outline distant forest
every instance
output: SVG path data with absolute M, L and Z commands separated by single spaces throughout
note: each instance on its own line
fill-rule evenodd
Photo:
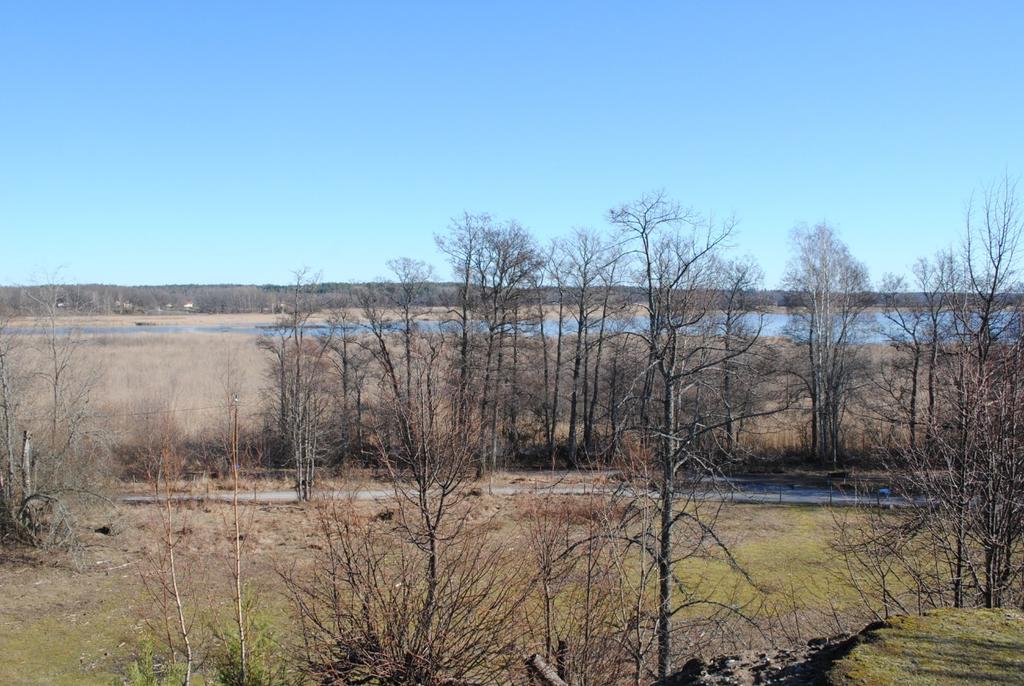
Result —
M 68 313 L 110 315 L 178 313 L 260 314 L 281 312 L 287 310 L 288 292 L 295 285 L 189 284 L 176 284 L 145 286 L 124 286 L 104 284 L 67 284 L 60 289 L 61 297 L 58 306 Z M 386 281 L 360 283 L 324 282 L 315 284 L 313 297 L 317 309 L 360 308 L 359 294 L 365 290 L 393 286 Z M 42 292 L 53 293 L 52 289 L 41 285 L 0 287 L 0 311 L 17 316 L 29 316 L 37 310 Z M 452 282 L 432 282 L 425 287 L 421 305 L 429 307 L 455 306 L 459 298 L 459 285 Z M 789 307 L 793 302 L 793 294 L 784 290 L 759 290 L 752 294 L 763 307 Z M 623 300 L 640 302 L 643 296 L 639 290 L 621 286 L 619 295 Z M 924 297 L 919 293 L 906 292 L 898 295 L 902 305 L 911 306 Z M 880 305 L 883 299 L 880 293 L 864 294 L 876 305 Z M 534 290 L 553 290 L 548 287 Z

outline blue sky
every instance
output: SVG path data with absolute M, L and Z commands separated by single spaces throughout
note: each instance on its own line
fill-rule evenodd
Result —
M 65 280 L 125 283 L 282 282 L 300 265 L 320 269 L 327 280 L 366 280 L 385 273 L 386 259 L 405 254 L 441 264 L 431 236 L 464 210 L 517 218 L 543 240 L 579 225 L 602 227 L 607 208 L 661 187 L 685 204 L 740 220 L 735 250 L 758 257 L 772 287 L 784 272 L 789 231 L 797 222 L 831 221 L 876 278 L 958 239 L 969 194 L 1004 173 L 1024 174 L 1024 3 L 563 2 L 388 3 L 384 2 L 2 2 L 0 16 L 0 283 L 26 283 L 60 267 Z

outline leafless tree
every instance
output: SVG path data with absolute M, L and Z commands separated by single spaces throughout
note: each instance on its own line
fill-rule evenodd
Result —
M 962 290 L 955 305 L 953 318 L 957 347 L 953 377 L 948 385 L 956 393 L 950 404 L 955 413 L 952 423 L 956 431 L 948 449 L 945 473 L 949 480 L 953 530 L 956 534 L 954 581 L 954 604 L 964 605 L 965 575 L 978 576 L 967 551 L 971 538 L 980 547 L 983 561 L 979 584 L 986 607 L 1001 606 L 1010 583 L 1019 576 L 1019 563 L 1014 563 L 1016 543 L 1021 535 L 1020 477 L 1024 472 L 1018 449 L 1021 403 L 1018 388 L 1022 328 L 1020 314 L 1010 293 L 1019 292 L 1018 246 L 1024 227 L 1014 181 L 1007 177 L 985 191 L 981 204 L 968 206 L 962 264 Z
M 461 414 L 466 415 L 468 411 L 471 378 L 470 341 L 474 326 L 470 314 L 477 305 L 476 270 L 485 231 L 490 231 L 493 223 L 488 214 L 471 214 L 467 212 L 462 217 L 451 222 L 447 235 L 436 235 L 435 240 L 440 250 L 448 256 L 450 265 L 459 285 L 456 306 L 448 312 L 449 317 L 454 319 L 459 343 L 458 361 L 459 385 L 455 398 Z
M 912 293 L 908 292 L 907 282 L 900 276 L 888 275 L 883 279 L 881 293 L 884 319 L 883 334 L 890 344 L 893 354 L 891 359 L 883 357 L 876 384 L 882 391 L 882 399 L 876 412 L 884 418 L 892 418 L 895 408 L 899 423 L 905 425 L 909 447 L 915 451 L 918 447 L 923 433 L 926 439 L 935 429 L 937 371 L 944 341 L 949 337 L 950 319 L 950 295 L 956 288 L 953 257 L 947 253 L 939 253 L 932 260 L 920 259 L 913 266 Z
M 571 464 L 578 464 L 579 428 L 583 424 L 583 446 L 592 449 L 593 421 L 593 405 L 596 395 L 592 396 L 588 376 L 593 373 L 596 388 L 600 371 L 600 353 L 603 349 L 605 324 L 607 319 L 609 298 L 614 282 L 616 264 L 621 255 L 616 246 L 593 230 L 576 229 L 568 240 L 555 242 L 559 275 L 559 291 L 566 291 L 571 303 L 570 315 L 575 330 L 569 390 L 569 406 L 567 455 Z M 591 365 L 591 348 L 595 350 L 596 363 Z
M 323 553 L 308 577 L 293 575 L 288 581 L 301 616 L 307 654 L 306 671 L 320 683 L 443 684 L 502 683 L 515 653 L 512 617 L 518 605 L 517 588 L 502 548 L 485 543 L 469 518 L 468 489 L 475 471 L 475 440 L 479 425 L 465 423 L 450 402 L 449 392 L 458 386 L 439 374 L 446 338 L 434 335 L 415 358 L 412 391 L 379 415 L 373 438 L 382 464 L 387 468 L 395 494 L 396 510 L 375 518 L 362 518 L 346 506 L 325 506 L 319 511 Z
M 785 285 L 796 297 L 791 311 L 794 339 L 806 348 L 807 364 L 798 374 L 805 383 L 811 401 L 811 451 L 819 460 L 837 463 L 842 453 L 842 424 L 851 394 L 857 382 L 858 367 L 854 345 L 859 342 L 864 313 L 869 303 L 869 286 L 866 268 L 852 256 L 833 228 L 825 223 L 812 228 L 800 227 L 794 230 L 792 240 L 794 252 L 785 279 Z
M 545 662 L 554 664 L 559 677 L 569 684 L 590 685 L 621 683 L 628 673 L 630 659 L 620 609 L 622 582 L 633 579 L 632 560 L 624 561 L 624 547 L 614 501 L 605 495 L 595 493 L 586 497 L 555 501 L 541 497 L 522 514 L 533 574 L 530 580 L 531 595 L 524 607 L 525 620 L 532 634 L 541 638 L 538 642 Z
M 328 354 L 331 349 L 333 330 L 329 328 L 312 331 L 310 327 L 315 308 L 312 295 L 320 278 L 309 274 L 306 269 L 295 272 L 295 279 L 290 292 L 289 311 L 280 318 L 272 334 L 261 337 L 259 345 L 273 355 L 272 377 L 274 382 L 273 391 L 276 403 L 277 431 L 295 470 L 297 494 L 301 500 L 308 500 L 312 493 L 318 459 L 324 449 L 324 424 L 326 417 L 329 361 Z
M 187 686 L 191 683 L 195 659 L 194 653 L 196 608 L 198 604 L 195 586 L 192 582 L 192 560 L 183 559 L 190 529 L 181 501 L 176 498 L 171 486 L 181 475 L 182 460 L 175 447 L 172 423 L 165 421 L 161 427 L 162 436 L 154 443 L 157 454 L 150 456 L 154 461 L 151 479 L 158 504 L 159 528 L 160 535 L 153 550 L 146 556 L 140 569 L 143 586 L 156 606 L 157 612 L 146 620 L 154 634 L 164 642 L 170 663 L 183 666 L 183 684 Z
M 610 222 L 631 239 L 635 283 L 643 297 L 640 307 L 647 326 L 634 334 L 646 347 L 647 365 L 642 382 L 638 431 L 645 445 L 653 447 L 658 523 L 651 552 L 658 564 L 658 610 L 657 614 L 658 678 L 663 679 L 670 674 L 673 660 L 673 619 L 679 610 L 675 600 L 681 594 L 690 601 L 690 593 L 674 574 L 677 552 L 674 531 L 680 526 L 700 532 L 700 541 L 713 534 L 713 527 L 692 511 L 677 508 L 678 479 L 685 477 L 698 480 L 715 470 L 706 453 L 704 439 L 721 428 L 722 422 L 708 421 L 704 397 L 718 386 L 707 381 L 725 362 L 743 355 L 753 344 L 759 332 L 754 332 L 743 345 L 726 351 L 716 330 L 714 291 L 718 253 L 733 230 L 733 221 L 719 224 L 684 209 L 659 192 L 610 211 Z
M 919 499 L 919 507 L 899 509 L 870 539 L 885 542 L 902 541 L 912 555 L 895 550 L 862 552 L 860 560 L 883 556 L 900 562 L 903 577 L 912 578 L 923 606 L 939 605 L 996 607 L 1019 603 L 1024 594 L 1024 563 L 1021 556 L 1024 533 L 1024 513 L 1019 496 L 1024 486 L 1024 466 L 1021 449 L 1024 396 L 1019 380 L 1024 369 L 1024 339 L 1018 298 L 1020 274 L 1017 249 L 1023 228 L 1013 182 L 1005 178 L 968 207 L 966 235 L 960 256 L 945 259 L 944 294 L 949 311 L 944 310 L 941 347 L 932 381 L 935 391 L 927 440 L 898 454 L 894 462 L 902 492 Z
M 59 303 L 64 302 L 64 285 L 53 283 L 33 288 L 28 297 L 36 309 L 33 336 L 18 339 L 5 320 L 0 326 L 0 427 L 3 433 L 0 448 L 0 471 L 3 475 L 1 524 L 7 533 L 33 545 L 63 548 L 76 554 L 80 551 L 75 513 L 85 506 L 110 503 L 101 495 L 110 476 L 106 462 L 107 450 L 93 417 L 88 410 L 95 373 L 80 362 L 81 338 L 75 329 L 61 324 Z
M 412 351 L 414 334 L 416 329 L 416 320 L 419 315 L 418 308 L 422 308 L 424 292 L 432 278 L 432 269 L 424 262 L 407 258 L 400 258 L 396 260 L 388 260 L 388 266 L 395 279 L 391 300 L 399 312 L 404 351 L 405 373 L 405 392 L 407 396 L 412 392 Z
M 543 299 L 539 299 L 539 334 L 541 338 L 544 361 L 544 404 L 545 412 L 546 450 L 550 456 L 552 469 L 557 465 L 557 430 L 558 426 L 563 358 L 563 347 L 565 328 L 567 291 L 565 281 L 562 257 L 557 249 L 557 242 L 553 242 L 546 259 L 545 269 L 540 273 L 545 274 L 555 296 L 555 338 L 553 360 L 551 358 L 546 330 L 546 314 Z
M 23 462 L 16 437 L 17 433 L 16 418 L 19 413 L 20 395 L 16 386 L 14 353 L 16 344 L 15 335 L 9 332 L 7 319 L 0 320 L 0 418 L 3 442 L 0 457 L 0 526 L 0 537 L 15 533 L 17 526 L 17 513 L 20 508 L 21 499 L 19 472 Z
M 485 331 L 482 385 L 480 397 L 480 416 L 486 418 L 487 433 L 480 453 L 487 459 L 480 462 L 481 471 L 492 471 L 497 468 L 500 435 L 498 427 L 500 393 L 508 371 L 505 365 L 506 347 L 516 326 L 523 296 L 523 288 L 532 282 L 534 273 L 540 268 L 539 257 L 532 238 L 526 230 L 515 221 L 489 226 L 482 231 L 480 248 L 472 265 L 480 300 L 480 315 Z
M 371 364 L 360 353 L 364 348 L 358 343 L 362 327 L 357 318 L 350 316 L 344 309 L 332 313 L 329 325 L 334 333 L 329 349 L 329 361 L 333 367 L 336 390 L 333 394 L 332 408 L 338 433 L 338 446 L 343 456 L 357 455 L 364 447 L 364 431 L 365 390 Z
M 749 345 L 750 341 L 763 328 L 763 304 L 757 290 L 762 286 L 763 273 L 752 257 L 724 261 L 719 268 L 720 316 L 719 332 L 725 358 L 719 366 L 722 432 L 721 447 L 729 455 L 737 449 L 745 417 L 757 414 L 764 407 L 768 393 L 764 383 L 776 377 L 771 368 L 777 361 L 773 358 L 766 360 L 762 351 Z M 743 349 L 749 353 L 733 358 L 732 352 Z

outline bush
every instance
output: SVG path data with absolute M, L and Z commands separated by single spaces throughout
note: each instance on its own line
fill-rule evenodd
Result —
M 285 659 L 266 615 L 257 609 L 251 595 L 246 593 L 244 598 L 246 623 L 247 672 L 243 679 L 240 644 L 236 626 L 224 631 L 216 631 L 215 635 L 218 640 L 218 647 L 211 659 L 214 674 L 213 682 L 222 686 L 287 686 L 287 672 Z
M 112 686 L 175 686 L 184 682 L 185 667 L 172 661 L 165 665 L 158 664 L 155 656 L 153 644 L 149 641 L 144 641 L 139 645 L 138 658 L 127 667 L 124 679 L 112 681 Z

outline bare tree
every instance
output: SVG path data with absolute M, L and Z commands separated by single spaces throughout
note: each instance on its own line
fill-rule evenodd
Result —
M 451 222 L 447 236 L 436 235 L 435 240 L 440 250 L 448 256 L 450 265 L 459 285 L 456 307 L 449 311 L 449 316 L 454 318 L 459 342 L 458 353 L 459 386 L 455 397 L 460 414 L 466 415 L 468 411 L 471 375 L 470 342 L 473 329 L 471 313 L 477 302 L 475 270 L 478 262 L 484 232 L 491 230 L 492 218 L 486 214 L 471 214 L 467 212 L 460 218 Z
M 674 600 L 682 592 L 688 599 L 690 594 L 675 575 L 676 547 L 673 532 L 681 523 L 713 538 L 713 528 L 692 511 L 676 508 L 677 478 L 689 475 L 698 479 L 714 469 L 703 446 L 704 438 L 722 427 L 720 422 L 708 421 L 703 396 L 716 386 L 708 383 L 709 376 L 726 362 L 747 352 L 760 332 L 754 332 L 745 345 L 726 351 L 716 335 L 714 289 L 717 265 L 716 255 L 733 230 L 734 222 L 719 224 L 684 209 L 658 192 L 612 210 L 608 218 L 633 242 L 633 268 L 637 286 L 643 298 L 640 308 L 648 326 L 634 334 L 646 346 L 647 362 L 639 403 L 639 433 L 645 445 L 652 446 L 656 470 L 658 524 L 651 553 L 657 561 L 658 591 L 657 633 L 658 643 L 657 675 L 662 680 L 670 673 L 673 660 L 673 618 L 679 610 Z
M 851 256 L 848 249 L 829 225 L 820 224 L 812 228 L 800 227 L 794 230 L 792 239 L 794 251 L 784 282 L 796 301 L 790 309 L 795 341 L 806 347 L 807 365 L 798 374 L 805 383 L 811 401 L 811 449 L 817 459 L 837 463 L 842 453 L 842 420 L 855 384 L 858 370 L 854 347 L 858 340 L 864 313 L 869 303 L 869 286 L 866 268 Z
M 406 257 L 388 261 L 388 266 L 395 278 L 394 291 L 391 300 L 399 312 L 404 351 L 405 371 L 405 392 L 407 396 L 412 392 L 412 375 L 413 339 L 416 327 L 417 309 L 422 306 L 423 295 L 432 277 L 432 269 L 424 262 Z
M 18 445 L 16 440 L 17 428 L 15 422 L 19 413 L 20 399 L 14 374 L 15 362 L 13 356 L 17 339 L 8 329 L 8 320 L 4 319 L 0 321 L 0 427 L 3 439 L 0 456 L 0 537 L 17 531 L 17 512 L 20 508 L 21 498 L 18 479 L 20 458 Z
M 5 320 L 0 326 L 0 428 L 3 432 L 0 453 L 3 486 L 1 527 L 22 540 L 38 546 L 63 548 L 77 555 L 79 551 L 75 512 L 88 503 L 109 503 L 101 494 L 109 474 L 105 460 L 107 451 L 88 407 L 95 374 L 81 363 L 79 351 L 82 341 L 76 330 L 60 322 L 61 303 L 66 302 L 64 287 L 58 282 L 32 288 L 28 297 L 36 310 L 33 335 L 18 341 Z
M 600 276 L 600 310 L 597 323 L 596 340 L 591 342 L 590 347 L 593 351 L 593 371 L 589 399 L 586 410 L 583 441 L 587 455 L 591 459 L 597 456 L 598 451 L 595 443 L 597 431 L 597 409 L 606 389 L 601 383 L 605 370 L 603 366 L 606 362 L 605 349 L 609 339 L 621 334 L 625 328 L 621 319 L 626 312 L 625 302 L 616 296 L 616 291 L 620 288 L 623 263 L 622 245 L 607 243 L 605 253 L 606 261 L 601 265 Z M 614 412 L 613 403 L 604 403 L 604 420 Z M 612 435 L 613 439 L 607 448 L 614 451 L 614 428 L 607 432 Z
M 557 673 L 565 682 L 582 686 L 620 683 L 628 671 L 629 657 L 620 622 L 621 576 L 632 579 L 634 570 L 626 568 L 633 560 L 624 561 L 614 501 L 606 496 L 595 493 L 585 498 L 551 501 L 538 493 L 539 502 L 527 508 L 523 515 L 528 549 L 534 575 L 530 583 L 532 603 L 524 604 L 525 620 L 533 635 L 538 636 L 544 660 L 555 664 Z
M 575 331 L 569 391 L 568 458 L 571 464 L 577 464 L 581 417 L 585 427 L 583 444 L 589 447 L 592 430 L 592 414 L 589 410 L 591 400 L 588 378 L 591 368 L 589 357 L 592 336 L 596 337 L 595 348 L 603 345 L 603 331 L 610 287 L 607 277 L 611 275 L 619 254 L 594 230 L 576 229 L 570 239 L 556 242 L 555 249 L 559 254 L 560 289 L 565 288 L 572 303 L 571 314 Z M 594 318 L 599 318 L 599 332 L 591 332 Z M 596 378 L 598 370 L 595 365 L 593 372 Z
M 307 270 L 298 270 L 290 292 L 289 311 L 280 318 L 272 335 L 262 336 L 258 344 L 273 355 L 273 373 L 278 435 L 295 470 L 297 494 L 301 500 L 308 500 L 312 494 L 318 457 L 324 449 L 324 423 L 326 418 L 329 360 L 333 331 L 330 327 L 313 330 L 310 323 L 316 308 L 312 297 L 320 278 L 309 274 Z
M 450 386 L 438 362 L 446 352 L 443 337 L 428 337 L 420 359 L 415 359 L 412 390 L 379 416 L 374 441 L 382 464 L 387 468 L 395 494 L 397 510 L 369 520 L 353 514 L 350 507 L 325 506 L 319 510 L 323 552 L 309 577 L 294 575 L 288 580 L 300 614 L 307 651 L 306 672 L 321 683 L 440 684 L 502 683 L 512 658 L 513 616 L 518 605 L 517 587 L 503 558 L 503 548 L 488 545 L 469 520 L 468 486 L 474 476 L 477 426 L 463 422 L 448 393 L 459 385 L 457 377 Z
M 1024 465 L 1021 448 L 1024 393 L 1019 381 L 1024 370 L 1024 339 L 1019 298 L 1018 245 L 1023 227 L 1013 181 L 1006 178 L 985 191 L 979 204 L 969 205 L 963 249 L 956 259 L 944 258 L 943 294 L 949 308 L 934 375 L 935 398 L 929 402 L 933 415 L 926 440 L 898 454 L 894 461 L 902 491 L 920 499 L 920 507 L 902 509 L 893 515 L 872 540 L 905 542 L 906 551 L 886 551 L 887 558 L 898 560 L 904 577 L 914 579 L 922 607 L 937 605 L 1000 607 L 1024 599 L 1024 564 L 1020 552 L 1024 537 L 1024 513 L 1019 496 L 1024 486 Z
M 363 414 L 365 406 L 364 393 L 370 365 L 359 353 L 362 349 L 358 342 L 361 325 L 342 309 L 332 314 L 329 326 L 334 332 L 330 346 L 329 362 L 333 365 L 336 388 L 333 399 L 333 409 L 338 435 L 338 444 L 343 456 L 350 456 L 358 453 L 364 447 Z
M 949 336 L 950 295 L 956 287 L 953 258 L 947 253 L 938 253 L 933 260 L 920 259 L 913 266 L 912 293 L 908 292 L 907 282 L 900 276 L 887 275 L 883 280 L 881 293 L 884 319 L 883 334 L 888 340 L 894 354 L 891 359 L 883 358 L 876 384 L 882 391 L 882 401 L 877 411 L 882 418 L 892 418 L 892 408 L 896 409 L 899 422 L 905 425 L 910 450 L 918 449 L 922 432 L 927 439 L 935 429 L 937 371 L 944 340 Z
M 755 357 L 750 342 L 763 327 L 763 304 L 757 293 L 762 284 L 763 274 L 756 262 L 750 257 L 725 261 L 721 266 L 719 286 L 721 318 L 719 330 L 722 348 L 726 356 L 720 367 L 720 385 L 719 394 L 721 401 L 722 447 L 727 454 L 732 454 L 738 446 L 744 418 L 757 413 L 765 403 L 764 381 L 773 377 L 772 370 L 756 363 L 762 360 Z M 733 357 L 732 353 L 738 350 L 750 350 L 752 354 Z M 768 365 L 774 365 L 775 359 L 770 359 Z
M 540 322 L 539 331 L 543 344 L 544 364 L 546 424 L 547 450 L 550 456 L 552 469 L 556 467 L 557 447 L 557 430 L 559 418 L 559 407 L 565 326 L 565 314 L 567 291 L 563 274 L 563 263 L 557 247 L 557 242 L 553 242 L 547 256 L 545 270 L 549 281 L 554 289 L 556 300 L 556 321 L 554 355 L 553 361 L 549 361 L 548 346 L 545 327 L 546 315 L 541 300 L 539 316 Z
M 534 273 L 540 268 L 539 257 L 532 238 L 526 230 L 514 220 L 498 225 L 492 225 L 483 230 L 481 248 L 477 253 L 473 268 L 481 301 L 480 314 L 485 330 L 485 347 L 480 405 L 480 416 L 486 418 L 487 432 L 481 454 L 486 456 L 486 460 L 480 462 L 481 472 L 496 470 L 499 448 L 498 424 L 500 393 L 506 375 L 505 360 L 506 346 L 514 329 L 519 324 L 517 316 L 523 296 L 523 288 L 532 282 Z
M 147 620 L 154 635 L 160 637 L 165 646 L 170 663 L 180 668 L 182 683 L 187 686 L 191 683 L 195 661 L 194 646 L 195 611 L 197 604 L 195 586 L 191 583 L 192 567 L 190 561 L 182 559 L 189 529 L 186 523 L 181 503 L 172 491 L 172 484 L 180 477 L 182 460 L 174 445 L 173 424 L 168 419 L 159 429 L 162 435 L 154 443 L 156 455 L 151 455 L 155 462 L 151 479 L 158 508 L 160 537 L 154 550 L 147 555 L 140 570 L 143 586 L 156 606 L 156 616 Z
M 943 472 L 948 479 L 953 529 L 956 535 L 954 582 L 954 605 L 964 605 L 965 575 L 978 576 L 967 549 L 972 539 L 980 546 L 983 563 L 979 584 L 986 607 L 1001 606 L 1010 584 L 1019 574 L 1019 564 L 1013 564 L 1016 542 L 1021 535 L 1020 479 L 1024 472 L 1016 446 L 1019 434 L 1021 405 L 1018 387 L 1022 330 L 1020 312 L 1011 293 L 1019 290 L 1018 246 L 1024 227 L 1014 181 L 1007 177 L 985 191 L 980 206 L 968 206 L 963 260 L 963 289 L 955 306 L 953 319 L 957 345 L 952 383 L 955 432 Z

